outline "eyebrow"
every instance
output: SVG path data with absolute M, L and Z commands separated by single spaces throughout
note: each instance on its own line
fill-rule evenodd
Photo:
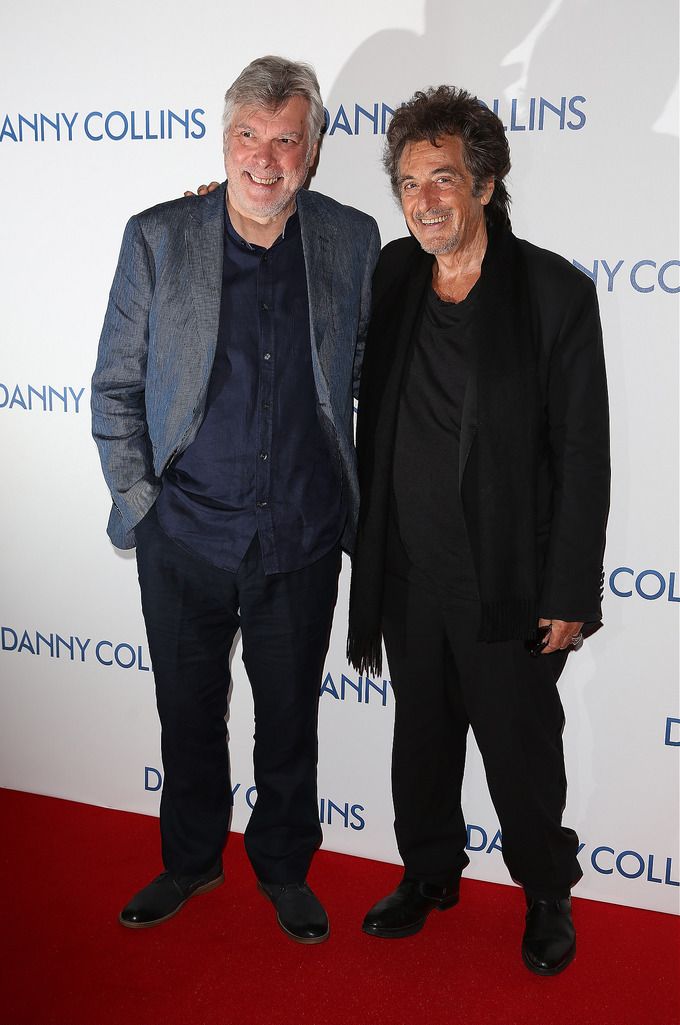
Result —
M 442 173 L 447 173 L 452 175 L 457 178 L 462 180 L 464 177 L 458 169 L 450 165 L 446 165 L 435 169 L 430 172 L 430 176 L 432 177 Z M 403 175 L 398 178 L 398 184 L 411 180 L 415 180 L 415 175 Z
M 279 136 L 284 136 L 298 139 L 302 137 L 303 133 L 292 129 L 290 130 L 284 129 L 276 133 Z M 246 129 L 251 131 L 255 130 L 252 125 L 247 122 L 232 123 L 232 128 L 237 130 Z

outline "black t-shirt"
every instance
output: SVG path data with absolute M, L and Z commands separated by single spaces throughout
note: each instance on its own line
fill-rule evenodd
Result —
M 472 326 L 476 305 L 476 288 L 472 289 L 467 298 L 458 304 L 442 301 L 430 287 L 425 303 L 420 332 L 413 345 L 400 402 L 393 463 L 393 497 L 387 555 L 387 570 L 435 589 L 442 597 L 475 599 L 479 594 L 465 525 L 459 489 L 460 427 L 472 345 Z

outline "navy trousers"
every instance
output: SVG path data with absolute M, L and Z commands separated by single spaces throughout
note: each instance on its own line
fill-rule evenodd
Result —
M 169 873 L 186 877 L 200 876 L 220 863 L 230 821 L 232 800 L 225 720 L 230 682 L 229 659 L 236 632 L 241 629 L 244 662 L 252 689 L 255 713 L 254 778 L 258 797 L 245 833 L 246 849 L 258 879 L 272 883 L 303 882 L 313 854 L 321 842 L 316 780 L 318 702 L 322 670 L 329 639 L 341 558 L 339 546 L 311 565 L 290 573 L 265 576 L 257 537 L 253 541 L 236 574 L 219 569 L 175 543 L 160 529 L 154 508 L 135 529 L 142 604 L 155 679 L 164 772 L 160 818 L 163 861 Z

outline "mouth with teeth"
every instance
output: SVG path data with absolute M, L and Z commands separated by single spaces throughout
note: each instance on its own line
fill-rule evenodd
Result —
M 246 171 L 247 177 L 256 185 L 269 187 L 274 185 L 282 176 L 277 175 L 272 177 L 262 178 L 258 177 L 251 172 Z
M 446 213 L 441 213 L 443 214 L 432 215 L 428 217 L 420 216 L 416 218 L 423 226 L 431 226 L 443 223 L 450 218 L 450 214 Z

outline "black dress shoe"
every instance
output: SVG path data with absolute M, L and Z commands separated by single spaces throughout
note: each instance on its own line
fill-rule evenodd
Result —
M 282 930 L 295 941 L 306 944 L 314 944 L 322 942 L 328 938 L 330 929 L 327 915 L 322 905 L 306 883 L 274 884 L 259 881 L 258 886 L 272 902 L 276 910 L 278 923 Z
M 159 924 L 174 916 L 190 898 L 198 894 L 207 892 L 219 886 L 225 879 L 221 866 L 217 866 L 217 870 L 198 878 L 176 877 L 167 872 L 162 873 L 143 889 L 136 894 L 120 913 L 119 920 L 122 925 L 129 928 L 148 928 Z
M 545 976 L 552 976 L 564 970 L 573 960 L 576 950 L 576 936 L 571 913 L 571 898 L 548 900 L 527 898 L 528 905 L 525 930 L 522 945 L 522 955 L 525 965 L 534 973 Z
M 459 879 L 448 886 L 437 886 L 414 879 L 405 877 L 397 889 L 370 909 L 363 922 L 362 928 L 365 933 L 383 938 L 403 938 L 414 934 L 421 930 L 428 915 L 434 908 L 443 911 L 456 905 L 459 899 Z

